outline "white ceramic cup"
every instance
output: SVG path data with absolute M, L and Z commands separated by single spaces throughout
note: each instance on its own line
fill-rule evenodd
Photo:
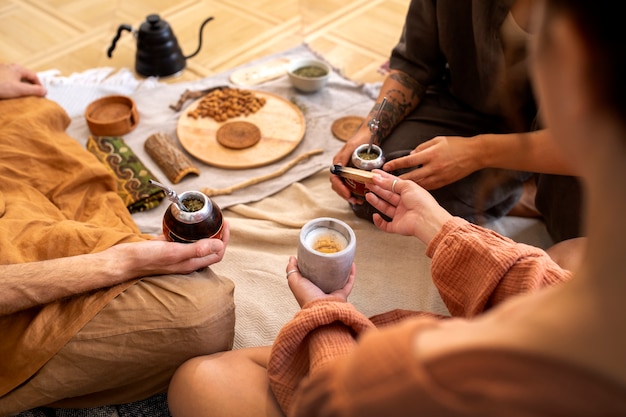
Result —
M 309 93 L 315 92 L 323 88 L 327 83 L 330 76 L 331 69 L 330 66 L 323 61 L 316 59 L 299 58 L 293 59 L 287 64 L 287 72 L 289 80 L 294 87 L 302 92 Z M 306 66 L 312 66 L 320 68 L 327 72 L 326 74 L 318 77 L 307 77 L 295 74 L 294 71 Z
M 344 287 L 347 281 L 354 259 L 356 247 L 356 238 L 354 232 L 349 225 L 337 219 L 326 217 L 312 219 L 301 228 L 297 254 L 299 270 L 301 274 L 327 293 L 331 292 Z

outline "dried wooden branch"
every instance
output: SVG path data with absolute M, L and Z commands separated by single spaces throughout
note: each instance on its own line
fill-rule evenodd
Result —
M 228 86 L 223 85 L 221 86 L 213 87 L 202 90 L 198 90 L 194 91 L 188 89 L 183 92 L 180 97 L 178 101 L 174 104 L 170 104 L 169 107 L 173 110 L 177 112 L 181 110 L 186 101 L 190 100 L 194 100 L 200 98 L 209 93 L 216 90 L 225 88 Z
M 203 193 L 210 197 L 220 195 L 226 195 L 238 190 L 263 182 L 270 179 L 278 177 L 286 172 L 302 161 L 314 155 L 322 153 L 324 149 L 316 149 L 309 151 L 302 154 L 286 164 L 278 170 L 271 173 L 256 177 L 250 179 L 235 185 L 228 187 L 219 189 L 207 188 L 200 189 Z

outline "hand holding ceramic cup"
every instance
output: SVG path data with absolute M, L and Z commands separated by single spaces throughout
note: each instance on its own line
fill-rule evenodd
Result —
M 298 266 L 301 275 L 307 278 L 326 293 L 332 292 L 345 286 L 354 260 L 356 245 L 356 238 L 353 230 L 346 223 L 333 218 L 323 217 L 311 220 L 303 226 L 300 232 L 299 243 L 297 252 Z

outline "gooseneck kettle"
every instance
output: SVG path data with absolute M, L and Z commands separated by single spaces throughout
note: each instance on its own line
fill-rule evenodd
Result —
M 184 55 L 169 24 L 157 14 L 150 14 L 140 26 L 138 31 L 134 31 L 130 25 L 123 24 L 119 26 L 116 34 L 107 52 L 107 56 L 111 58 L 117 42 L 120 38 L 124 30 L 135 34 L 137 42 L 135 69 L 138 74 L 145 76 L 169 76 L 177 74 L 185 68 L 187 59 L 191 58 L 199 52 L 202 46 L 202 32 L 205 25 L 214 18 L 208 17 L 201 25 L 197 50 L 188 56 Z

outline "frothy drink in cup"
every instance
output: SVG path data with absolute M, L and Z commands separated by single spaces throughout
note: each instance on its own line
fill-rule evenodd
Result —
M 310 280 L 326 293 L 342 288 L 346 283 L 354 260 L 356 245 L 356 240 L 354 232 L 346 223 L 334 218 L 323 217 L 314 219 L 305 224 L 301 230 L 298 248 L 298 267 L 302 275 Z
M 319 252 L 326 253 L 334 253 L 339 252 L 347 247 L 348 241 L 344 235 L 333 229 L 324 227 L 320 227 L 312 230 L 306 237 L 307 245 Z

